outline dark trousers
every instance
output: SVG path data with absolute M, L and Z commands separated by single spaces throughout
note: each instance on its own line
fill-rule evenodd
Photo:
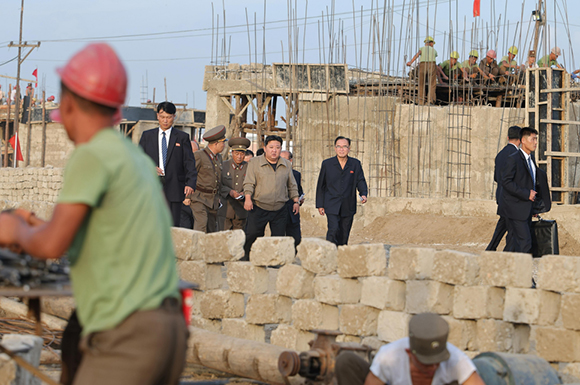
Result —
M 300 244 L 301 240 L 300 214 L 295 215 L 293 212 L 294 201 L 291 201 L 286 204 L 288 216 L 287 217 L 287 222 L 286 226 L 285 235 L 293 237 L 295 241 L 295 248 Z
M 113 329 L 91 334 L 82 338 L 80 345 L 80 349 L 83 355 L 81 363 L 74 380 L 74 385 L 177 385 L 185 363 L 187 344 L 189 334 L 178 300 L 173 298 L 167 298 L 159 309 L 135 312 Z
M 335 367 L 335 375 L 338 385 L 363 385 L 370 370 L 370 364 L 358 355 L 352 352 L 347 351 L 339 354 L 336 360 Z
M 530 217 L 528 220 L 518 220 L 506 218 L 509 239 L 508 246 L 506 251 L 526 253 L 532 253 L 531 219 Z
M 182 204 L 182 207 L 180 215 L 180 227 L 184 228 L 193 229 L 194 226 L 193 215 L 190 207 Z
M 347 245 L 350 233 L 352 226 L 354 215 L 347 216 L 335 215 L 327 213 L 327 231 L 326 240 L 330 241 L 338 246 L 343 245 Z
M 507 231 L 507 223 L 504 217 L 500 216 L 495 229 L 494 233 L 490 242 L 485 251 L 496 251 L 499 244 Z M 510 240 L 511 236 L 509 233 L 506 239 L 506 243 L 504 251 L 508 251 L 510 244 Z
M 264 236 L 266 225 L 269 224 L 272 236 L 285 236 L 287 218 L 286 205 L 279 210 L 273 211 L 264 210 L 254 204 L 254 208 L 249 212 L 246 224 L 246 241 L 244 246 L 245 254 L 244 258 L 242 260 L 248 261 L 251 248 L 256 239 Z
M 178 227 L 180 226 L 181 216 L 181 210 L 182 202 L 168 202 L 168 204 L 172 218 L 173 226 Z

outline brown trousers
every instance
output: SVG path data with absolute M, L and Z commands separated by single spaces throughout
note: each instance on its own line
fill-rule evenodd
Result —
M 74 385 L 177 385 L 185 363 L 188 333 L 178 300 L 168 297 L 160 308 L 152 310 L 135 312 L 114 329 L 90 334 L 82 338 L 80 346 L 83 355 L 81 364 L 74 378 Z
M 435 62 L 420 62 L 419 65 L 419 88 L 418 92 L 419 104 L 425 104 L 425 90 L 426 82 L 428 85 L 428 97 L 427 104 L 434 104 L 436 100 L 436 96 L 437 68 Z
M 234 230 L 238 229 L 245 230 L 246 220 L 245 218 L 241 219 L 236 217 L 232 219 L 228 218 L 224 218 L 224 223 L 223 230 Z
M 212 233 L 218 231 L 218 225 L 217 210 L 209 209 L 205 204 L 196 201 L 192 201 L 190 205 L 194 219 L 194 226 L 193 230 L 200 231 L 206 233 Z

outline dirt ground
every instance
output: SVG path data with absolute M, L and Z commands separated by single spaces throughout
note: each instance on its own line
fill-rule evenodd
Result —
M 448 249 L 476 253 L 484 251 L 492 236 L 498 218 L 448 217 L 430 215 L 408 214 L 393 214 L 377 219 L 369 225 L 365 227 L 354 225 L 348 244 L 373 243 L 382 243 L 392 245 L 402 245 L 428 247 L 439 249 Z M 573 256 L 580 255 L 580 245 L 561 225 L 558 229 L 559 237 L 560 254 Z M 320 226 L 314 221 L 304 220 L 302 224 L 302 231 L 303 237 L 325 237 L 326 228 Z M 505 240 L 502 242 L 497 250 L 503 250 Z

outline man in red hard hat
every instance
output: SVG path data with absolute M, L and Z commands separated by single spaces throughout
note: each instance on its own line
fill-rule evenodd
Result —
M 497 55 L 494 50 L 489 50 L 487 53 L 485 58 L 481 60 L 479 68 L 480 67 L 481 71 L 493 81 L 495 81 L 495 79 L 499 74 L 499 68 L 496 61 Z
M 83 357 L 73 382 L 70 377 L 62 382 L 87 385 L 177 384 L 184 364 L 188 333 L 180 308 L 177 274 L 170 230 L 171 220 L 153 162 L 136 146 L 112 128 L 126 96 L 127 76 L 123 65 L 110 46 L 100 43 L 89 45 L 79 52 L 58 72 L 61 78 L 60 118 L 69 137 L 76 146 L 66 166 L 63 185 L 51 219 L 43 222 L 27 211 L 0 214 L 0 246 L 15 248 L 41 259 L 55 259 L 68 252 L 71 278 L 79 322 L 82 327 L 79 347 Z

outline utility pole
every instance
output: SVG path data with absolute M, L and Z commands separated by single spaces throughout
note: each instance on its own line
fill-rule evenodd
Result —
M 20 79 L 21 65 L 23 61 L 27 58 L 34 49 L 40 46 L 40 41 L 36 44 L 27 44 L 27 42 L 22 43 L 23 12 L 24 6 L 24 0 L 21 0 L 20 30 L 19 35 L 19 43 L 17 44 L 10 43 L 7 47 L 18 47 L 18 61 L 16 83 L 15 109 L 14 114 L 14 129 L 16 137 L 16 148 L 14 154 L 14 167 L 17 167 L 17 151 L 19 139 L 18 137 L 19 127 L 20 98 Z M 31 48 L 29 52 L 22 59 L 22 48 Z
M 544 7 L 543 0 L 539 0 L 538 7 L 533 13 L 535 20 L 534 41 L 533 46 L 533 50 L 536 51 L 536 55 L 538 55 L 537 49 L 539 41 L 539 36 L 540 26 L 545 25 L 545 20 L 546 16 L 544 11 Z

